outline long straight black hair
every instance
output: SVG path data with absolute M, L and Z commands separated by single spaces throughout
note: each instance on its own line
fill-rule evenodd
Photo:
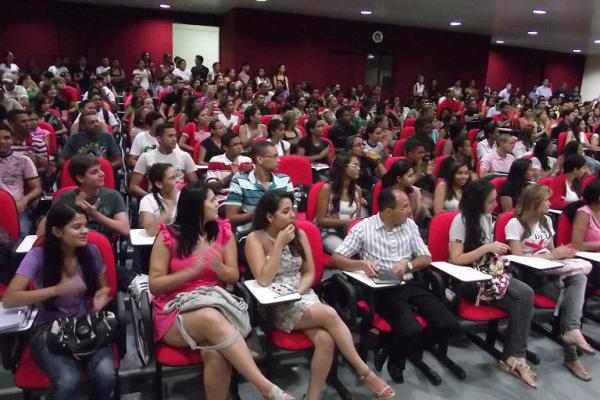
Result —
M 337 156 L 329 172 L 329 183 L 331 184 L 332 198 L 332 207 L 333 214 L 338 214 L 340 206 L 340 201 L 342 194 L 342 188 L 344 180 L 347 176 L 346 169 L 351 160 L 354 156 L 352 154 L 344 153 L 337 154 Z M 347 191 L 350 207 L 356 199 L 356 184 L 354 179 L 350 179 L 350 182 Z
M 287 198 L 294 204 L 294 199 L 293 194 L 280 190 L 275 190 L 271 191 L 267 191 L 260 199 L 255 209 L 255 218 L 252 225 L 252 229 L 253 231 L 266 229 L 270 224 L 267 218 L 268 214 L 274 215 L 279 208 L 281 201 Z M 292 254 L 296 256 L 300 256 L 304 261 L 306 256 L 299 240 L 298 234 L 296 234 L 288 246 Z
M 465 227 L 465 232 L 464 253 L 469 252 L 481 246 L 484 241 L 484 233 L 481 224 L 481 217 L 484 213 L 485 201 L 495 188 L 493 184 L 488 179 L 479 179 L 471 182 L 465 187 L 459 206 Z
M 43 244 L 44 256 L 43 283 L 43 287 L 49 287 L 57 285 L 61 280 L 63 276 L 64 258 L 60 239 L 52 233 L 52 228 L 62 229 L 73 220 L 77 214 L 85 214 L 81 210 L 67 205 L 57 204 L 50 209 L 46 217 L 45 235 Z M 98 288 L 98 279 L 94 267 L 93 255 L 89 244 L 85 246 L 76 248 L 75 252 L 78 263 L 81 267 L 83 275 L 83 280 L 86 286 L 86 290 L 85 294 L 90 297 L 93 297 Z M 55 297 L 45 301 L 44 304 L 47 309 L 57 309 L 54 303 Z
M 176 219 L 173 228 L 178 237 L 177 246 L 177 257 L 182 258 L 190 256 L 197 244 L 200 237 L 206 235 L 206 238 L 210 243 L 216 239 L 219 229 L 217 220 L 205 221 L 204 208 L 205 200 L 208 198 L 209 190 L 208 186 L 202 182 L 188 183 L 181 192 L 178 202 Z

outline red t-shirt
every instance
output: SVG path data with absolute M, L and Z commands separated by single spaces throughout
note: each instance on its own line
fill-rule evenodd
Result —
M 75 88 L 65 85 L 64 90 L 59 92 L 58 96 L 61 100 L 65 102 L 71 107 L 79 100 L 79 97 Z

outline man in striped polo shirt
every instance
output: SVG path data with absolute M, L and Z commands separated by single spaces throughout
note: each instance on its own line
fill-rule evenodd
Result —
M 272 142 L 263 141 L 253 144 L 251 153 L 254 164 L 254 170 L 250 172 L 235 175 L 231 181 L 226 204 L 226 215 L 230 222 L 237 227 L 237 236 L 239 240 L 245 237 L 250 231 L 252 222 L 254 218 L 254 210 L 259 200 L 265 192 L 275 190 L 283 190 L 292 193 L 294 189 L 290 179 L 287 175 L 272 172 L 278 168 L 279 162 L 278 154 L 275 146 Z M 244 253 L 241 249 L 239 253 Z
M 48 152 L 46 143 L 42 138 L 31 135 L 32 127 L 30 116 L 26 110 L 12 110 L 7 115 L 7 119 L 13 131 L 13 144 L 10 149 L 16 153 L 20 153 L 28 156 L 33 162 L 37 170 L 40 176 L 48 169 Z
M 221 144 L 226 153 L 214 156 L 209 160 L 207 174 L 207 184 L 216 194 L 219 204 L 219 213 L 224 212 L 225 208 L 220 206 L 226 202 L 232 179 L 238 172 L 243 173 L 249 172 L 254 168 L 251 158 L 241 155 L 242 149 L 240 136 L 232 132 L 227 132 L 221 139 Z

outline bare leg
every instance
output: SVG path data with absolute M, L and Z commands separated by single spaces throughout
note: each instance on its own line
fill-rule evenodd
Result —
M 358 375 L 364 375 L 369 371 L 369 367 L 361 358 L 357 352 L 352 339 L 351 332 L 341 319 L 334 309 L 329 306 L 321 304 L 315 304 L 306 311 L 294 329 L 306 330 L 312 328 L 318 328 L 326 330 L 333 339 L 340 352 L 355 370 Z M 383 380 L 373 373 L 366 376 L 365 382 L 373 392 L 378 393 L 388 385 Z
M 203 373 L 206 398 L 209 400 L 226 400 L 229 393 L 232 369 L 228 361 L 217 351 L 206 350 L 201 352 L 204 365 L 204 375 Z
M 335 348 L 335 344 L 328 332 L 322 329 L 307 329 L 303 331 L 308 337 L 315 347 L 310 366 L 310 376 L 306 400 L 317 400 L 321 398 L 321 394 L 323 389 L 332 364 Z
M 183 314 L 185 326 L 191 337 L 200 345 L 214 345 L 222 343 L 229 338 L 235 333 L 235 329 L 225 318 L 219 311 L 211 308 L 205 308 Z M 262 374 L 256 365 L 243 338 L 239 335 L 233 344 L 226 348 L 219 350 L 220 354 L 247 380 L 257 387 L 260 392 L 265 396 L 269 394 L 274 385 Z M 181 347 L 188 347 L 187 343 L 181 335 L 177 326 L 175 324 L 167 333 L 163 340 L 169 345 Z

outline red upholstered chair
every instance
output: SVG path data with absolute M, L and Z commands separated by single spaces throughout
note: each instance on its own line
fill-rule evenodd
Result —
M 402 160 L 406 160 L 406 157 L 404 156 L 393 156 L 387 158 L 384 164 L 385 169 L 388 170 L 392 167 L 395 162 Z
M 49 156 L 56 156 L 57 152 L 57 142 L 55 130 L 52 126 L 52 125 L 48 123 L 43 121 L 40 121 L 37 123 L 39 127 L 46 130 L 50 132 L 48 151 Z
M 566 144 L 566 140 L 567 138 L 568 132 L 561 132 L 559 134 L 557 146 L 557 153 L 558 155 L 562 154 L 563 151 Z
M 404 121 L 404 127 L 413 127 L 415 122 L 416 122 L 416 118 L 406 118 Z
M 318 205 L 318 201 L 319 193 L 325 183 L 326 182 L 320 181 L 311 186 L 308 196 L 307 202 L 306 221 L 314 222 Z
M 491 182 L 495 187 L 497 195 L 497 203 L 496 207 L 493 212 L 497 214 L 501 212 L 500 197 L 500 192 L 503 186 L 507 179 L 507 177 L 499 177 L 491 179 Z
M 467 136 L 468 140 L 470 141 L 472 146 L 475 145 L 476 145 L 477 142 L 476 137 L 480 130 L 481 129 L 475 128 L 470 130 L 469 129 Z
M 298 130 L 300 130 L 302 136 L 305 137 L 306 137 L 306 130 L 304 126 L 299 124 L 298 125 L 297 123 L 296 128 L 298 128 Z
M 559 216 L 558 221 L 556 236 L 556 245 L 558 246 L 570 244 L 572 240 L 572 223 L 564 213 Z
M 516 211 L 508 211 L 500 214 L 496 222 L 494 236 L 495 240 L 503 243 L 508 244 L 506 238 L 505 232 L 505 228 L 508 222 L 516 215 Z
M 449 156 L 446 156 L 442 155 L 435 158 L 434 163 L 433 169 L 432 173 L 435 178 L 438 178 L 440 173 L 441 166 L 443 162 Z
M 0 189 L 0 227 L 6 231 L 11 241 L 17 241 L 20 237 L 20 231 L 19 216 L 16 204 L 11 194 L 4 190 Z
M 444 149 L 444 147 L 448 141 L 448 139 L 444 138 L 440 139 L 439 139 L 434 148 L 434 153 L 435 157 L 441 157 Z
M 201 146 L 201 142 L 196 142 L 193 150 L 192 157 L 195 163 L 198 164 L 198 160 L 200 148 Z
M 379 181 L 374 185 L 373 189 L 372 198 L 372 210 L 371 212 L 373 216 L 379 212 L 378 203 L 378 198 L 380 193 L 382 189 L 382 185 L 381 181 Z
M 111 290 L 110 293 L 113 303 L 112 308 L 118 318 L 120 331 L 117 339 L 114 345 L 115 357 L 115 369 L 119 369 L 119 360 L 125 353 L 124 330 L 127 323 L 123 320 L 124 314 L 124 305 L 121 293 L 117 292 L 117 285 L 116 272 L 113 252 L 111 244 L 105 236 L 97 232 L 90 231 L 88 237 L 89 243 L 95 244 L 99 249 L 106 267 L 106 274 L 107 282 Z M 24 394 L 24 398 L 32 398 L 33 392 L 44 391 L 50 389 L 50 381 L 46 374 L 38 364 L 33 357 L 29 346 L 26 346 L 20 357 L 16 365 L 15 378 L 15 385 L 23 390 Z M 82 373 L 82 379 L 87 381 L 88 377 Z
M 404 156 L 404 145 L 406 141 L 406 139 L 402 139 L 402 138 L 396 141 L 393 148 L 393 156 L 395 157 Z
M 555 177 L 547 177 L 540 179 L 538 182 L 539 184 L 544 186 L 551 187 Z
M 462 297 L 461 290 L 461 282 L 456 281 L 455 295 L 452 301 L 452 306 L 457 314 L 464 320 L 469 321 L 466 325 L 471 326 L 474 322 L 488 325 L 487 326 L 485 339 L 467 329 L 465 333 L 470 340 L 496 358 L 501 360 L 502 354 L 495 346 L 495 342 L 498 337 L 498 325 L 500 320 L 508 317 L 508 313 L 498 308 L 482 304 L 477 306 L 469 300 Z M 430 225 L 428 245 L 433 261 L 449 261 L 449 233 L 451 224 L 454 218 L 459 212 L 447 211 L 434 216 Z M 440 280 L 438 284 L 443 285 L 443 280 Z M 451 281 L 455 281 L 452 277 L 448 276 Z M 456 267 L 459 268 L 469 268 L 467 267 Z
M 105 174 L 105 183 L 104 185 L 106 188 L 115 189 L 115 183 L 114 172 L 110 162 L 102 157 L 98 157 L 100 164 L 100 168 Z M 62 170 L 60 182 L 60 187 L 71 186 L 76 186 L 76 183 L 71 177 L 68 170 L 71 161 L 69 158 L 64 164 Z
M 581 190 L 583 191 L 593 180 L 597 179 L 597 175 L 591 175 L 587 177 L 586 177 L 582 183 L 582 185 Z
M 333 125 L 326 125 L 322 130 L 323 134 L 322 138 L 328 138 L 329 133 L 333 127 Z
M 305 115 L 300 115 L 298 118 L 297 125 L 304 127 L 306 123 L 310 116 L 307 114 L 303 114 Z
M 276 172 L 288 175 L 290 178 L 294 187 L 301 185 L 312 186 L 312 172 L 310 163 L 304 156 L 290 155 L 279 157 L 279 166 Z
M 64 186 L 59 189 L 53 194 L 51 202 L 53 204 L 64 194 L 67 192 L 69 192 L 78 188 L 78 186 Z
M 260 123 L 266 125 L 268 125 L 271 120 L 273 119 L 273 115 L 271 114 L 266 114 L 268 115 L 263 115 L 262 114 Z
M 411 136 L 415 134 L 416 130 L 415 130 L 414 126 L 405 126 L 400 133 L 399 138 L 400 139 L 406 139 Z
M 322 140 L 328 143 L 330 152 L 331 164 L 333 164 L 333 160 L 334 162 L 336 156 L 335 149 L 335 148 L 332 141 L 326 137 L 321 137 L 321 141 Z

